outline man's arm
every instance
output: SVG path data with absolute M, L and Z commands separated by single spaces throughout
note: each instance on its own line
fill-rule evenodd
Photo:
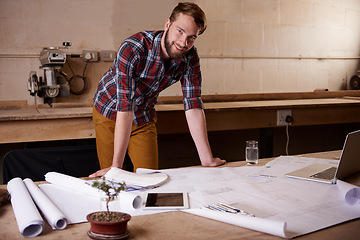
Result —
M 115 128 L 114 137 L 114 153 L 113 158 L 112 167 L 122 168 L 129 141 L 130 137 L 133 119 L 134 114 L 132 113 L 134 112 L 119 112 L 121 111 L 117 112 Z M 102 176 L 110 170 L 110 166 L 109 168 L 106 168 L 102 169 L 91 175 L 88 177 L 98 177 Z
M 114 137 L 114 153 L 112 167 L 122 168 L 125 156 L 129 142 L 131 131 L 134 113 L 133 115 L 133 112 L 117 112 L 117 114 Z
M 226 163 L 226 161 L 219 158 L 214 158 L 212 154 L 210 146 L 208 140 L 205 116 L 203 109 L 197 108 L 185 111 L 185 113 L 190 132 L 195 143 L 199 156 L 202 166 L 218 166 Z

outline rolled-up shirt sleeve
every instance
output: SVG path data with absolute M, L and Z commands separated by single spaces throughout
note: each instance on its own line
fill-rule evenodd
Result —
M 195 49 L 193 57 L 187 62 L 187 67 L 183 76 L 181 80 L 183 95 L 184 109 L 185 111 L 190 109 L 199 108 L 203 108 L 203 103 L 201 97 L 201 84 L 202 80 L 200 68 L 199 58 L 196 51 Z
M 135 101 L 136 85 L 134 75 L 133 77 L 134 70 L 136 67 L 138 59 L 138 56 L 129 45 L 125 43 L 121 47 L 121 52 L 120 50 L 117 56 L 117 62 L 115 71 L 116 71 L 115 78 L 116 76 L 117 92 L 117 96 L 116 111 L 134 111 L 135 105 Z

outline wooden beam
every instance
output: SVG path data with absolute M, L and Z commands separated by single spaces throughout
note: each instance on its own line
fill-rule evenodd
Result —
M 77 118 L 73 119 L 70 118 L 66 119 L 44 119 L 40 120 L 18 121 L 9 121 L 1 122 L 0 133 L 1 137 L 0 139 L 0 143 L 9 143 L 25 142 L 46 141 L 61 140 L 78 139 L 86 139 L 95 137 L 95 132 L 93 123 L 91 118 Z
M 204 102 L 224 102 L 247 101 L 274 100 L 284 100 L 307 99 L 334 98 L 340 98 L 349 97 L 360 98 L 360 90 L 343 90 L 341 91 L 325 91 L 303 92 L 281 93 L 261 93 L 239 94 L 230 94 L 208 95 L 204 95 L 201 97 Z M 160 96 L 157 104 L 167 104 L 182 103 L 184 97 L 180 96 Z

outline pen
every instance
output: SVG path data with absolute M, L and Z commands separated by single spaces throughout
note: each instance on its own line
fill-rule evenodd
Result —
M 238 213 L 240 212 L 236 210 L 238 209 L 230 208 L 230 207 L 220 203 L 219 204 L 215 204 L 215 205 L 220 207 L 225 208 L 229 211 L 233 213 Z
M 234 210 L 232 211 L 236 211 L 236 212 L 241 214 L 244 215 L 255 217 L 253 214 L 246 212 L 240 209 L 235 208 L 229 205 L 222 203 L 218 203 L 221 205 L 228 208 Z
M 205 206 L 204 207 L 208 209 L 217 211 L 231 213 L 236 214 L 238 213 L 242 215 L 255 217 L 254 215 L 246 212 L 240 209 L 235 208 L 229 205 L 223 203 L 219 203 L 217 204 L 212 204 Z
M 130 185 L 132 186 L 128 186 L 125 191 L 139 191 L 137 190 L 141 191 L 145 191 L 151 189 L 150 187 L 145 187 L 134 185 Z
M 207 208 L 213 210 L 217 210 L 218 211 L 232 213 L 237 213 L 234 211 L 230 211 L 220 207 L 218 207 L 211 205 L 207 205 L 209 206 L 204 206 Z
M 269 175 L 263 174 L 259 174 L 259 176 L 266 177 L 271 177 L 276 178 L 276 176 Z

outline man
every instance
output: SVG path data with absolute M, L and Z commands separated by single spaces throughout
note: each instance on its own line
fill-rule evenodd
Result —
M 160 92 L 180 80 L 183 92 L 185 113 L 191 135 L 195 143 L 202 166 L 218 166 L 224 164 L 225 160 L 213 157 L 208 141 L 206 125 L 202 102 L 200 97 L 201 93 L 201 76 L 199 58 L 194 43 L 197 37 L 206 30 L 206 20 L 204 12 L 194 3 L 179 3 L 174 9 L 169 19 L 165 21 L 164 31 L 150 32 L 151 31 L 137 33 L 124 41 L 119 50 L 113 65 L 100 81 L 94 100 L 93 116 L 95 125 L 97 149 L 101 169 L 89 177 L 103 176 L 112 167 L 122 168 L 126 152 L 128 152 L 135 169 L 139 167 L 157 169 L 158 164 L 157 134 L 155 125 L 156 115 L 154 107 Z

